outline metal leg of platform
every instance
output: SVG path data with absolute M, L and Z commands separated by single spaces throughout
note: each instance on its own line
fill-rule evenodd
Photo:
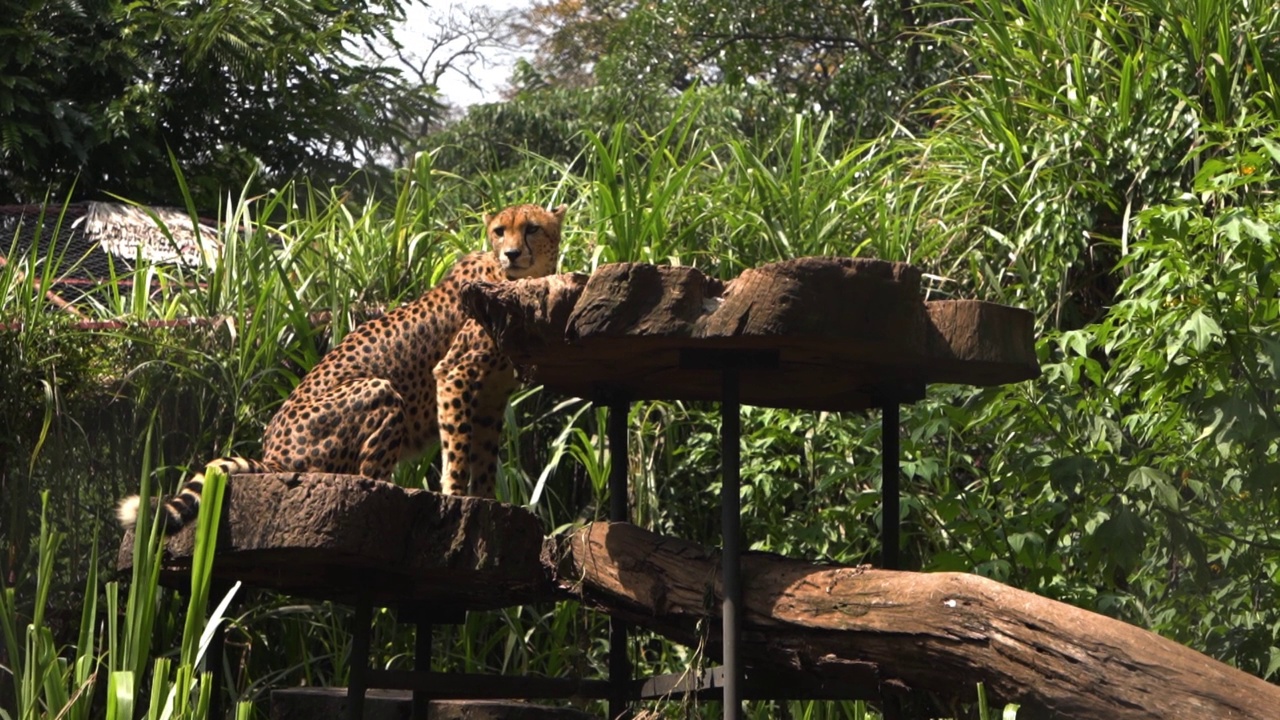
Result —
M 238 595 L 227 608 L 226 615 L 217 625 L 212 634 L 205 656 L 205 667 L 210 672 L 213 689 L 210 701 L 208 717 L 214 720 L 224 720 L 226 713 L 225 701 L 227 692 L 226 683 L 225 643 L 229 621 L 227 617 L 232 616 L 240 603 Z M 210 586 L 210 597 L 217 598 L 225 597 L 231 590 L 232 585 L 226 582 L 216 581 Z
M 415 632 L 414 661 L 414 670 L 418 673 L 429 673 L 431 669 L 432 643 L 433 625 L 429 622 L 417 622 Z M 412 720 L 427 720 L 430 697 L 428 693 L 420 690 L 413 690 L 412 695 L 411 716 Z
M 352 622 L 352 642 L 349 663 L 349 672 L 347 710 L 347 720 L 362 720 L 366 693 L 368 688 L 369 674 L 368 664 L 371 638 L 372 606 L 368 600 L 362 600 L 355 604 Z
M 889 400 L 882 406 L 882 569 L 899 570 L 900 516 L 900 499 L 899 480 L 900 446 L 899 430 L 900 420 L 900 408 L 896 400 Z
M 211 674 L 211 681 L 213 688 L 210 700 L 208 717 L 214 720 L 223 720 L 225 713 L 224 703 L 225 683 L 224 660 L 226 632 L 226 624 L 224 620 L 218 624 L 213 633 L 206 654 L 206 667 Z
M 609 404 L 607 434 L 611 461 L 609 479 L 610 506 L 609 519 L 613 522 L 629 522 L 628 477 L 628 447 L 627 424 L 629 412 L 629 403 L 623 400 L 615 400 Z M 610 683 L 609 720 L 629 720 L 632 716 L 632 709 L 627 691 L 633 674 L 628 652 L 629 625 L 619 618 L 610 617 L 609 679 Z
M 723 703 L 725 720 L 738 720 L 742 714 L 742 674 L 740 648 L 742 584 L 741 571 L 740 486 L 740 370 L 733 366 L 725 366 L 722 371 L 721 433 L 722 437 L 722 533 L 723 537 L 722 570 L 723 585 L 722 626 L 724 678 Z
M 899 555 L 900 533 L 900 494 L 899 481 L 900 459 L 900 407 L 896 398 L 890 398 L 882 405 L 882 527 L 881 531 L 882 569 L 895 570 L 900 568 Z M 884 696 L 882 706 L 886 720 L 898 720 L 901 716 L 901 707 L 897 697 Z

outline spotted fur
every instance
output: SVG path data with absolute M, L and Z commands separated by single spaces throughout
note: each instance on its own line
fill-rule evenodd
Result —
M 254 472 L 320 472 L 358 475 L 388 481 L 396 464 L 417 456 L 439 440 L 446 463 L 441 490 L 446 494 L 495 495 L 499 435 L 506 402 L 518 383 L 511 362 L 497 351 L 489 335 L 461 310 L 459 291 L 464 283 L 480 280 L 494 282 L 549 275 L 555 272 L 565 205 L 549 211 L 534 205 L 520 205 L 484 218 L 491 249 L 463 256 L 440 284 L 417 299 L 355 329 L 305 376 L 266 427 L 262 461 L 228 458 L 214 461 L 230 474 Z M 185 484 L 179 494 L 165 501 L 163 520 L 169 533 L 192 521 L 198 509 L 204 475 L 197 475 Z M 138 501 L 136 495 L 121 502 L 118 517 L 126 527 L 136 520 Z

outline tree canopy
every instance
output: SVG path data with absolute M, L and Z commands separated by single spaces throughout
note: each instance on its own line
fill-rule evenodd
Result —
M 391 30 L 402 15 L 402 0 L 249 1 L 231 0 L 167 0 L 155 3 L 133 3 L 116 0 L 2 0 L 0 10 L 6 19 L 0 38 L 0 196 L 25 201 L 64 196 L 75 182 L 76 196 L 97 197 L 109 192 L 144 201 L 174 203 L 182 199 L 175 182 L 175 165 L 189 181 L 196 200 L 206 208 L 257 173 L 265 185 L 301 176 L 323 184 L 344 181 L 373 155 L 404 140 L 402 120 L 439 113 L 432 86 L 407 84 L 395 68 L 365 61 L 361 50 L 395 42 Z
M 957 13 L 940 5 L 919 5 L 909 0 L 894 3 L 792 2 L 781 0 L 759 3 L 688 0 L 638 4 L 621 0 L 559 1 L 536 2 L 518 21 L 517 30 L 533 45 L 532 71 L 517 79 L 573 88 L 597 85 L 633 88 L 637 93 L 687 89 L 695 84 L 770 87 L 796 111 L 833 112 L 847 134 L 867 136 L 879 132 L 889 120 L 905 121 L 914 94 L 947 77 L 957 59 L 931 29 Z

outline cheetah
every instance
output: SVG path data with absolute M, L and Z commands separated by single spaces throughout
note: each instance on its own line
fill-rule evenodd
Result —
M 266 426 L 262 459 L 222 458 L 211 463 L 229 474 L 272 472 L 315 472 L 359 475 L 389 481 L 396 465 L 420 454 L 438 440 L 445 463 L 441 492 L 495 497 L 498 446 L 505 403 L 518 384 L 513 364 L 497 350 L 488 334 L 461 310 L 459 288 L 470 280 L 495 282 L 550 275 L 556 270 L 565 205 L 549 210 L 533 205 L 519 205 L 484 218 L 491 249 L 462 256 L 441 283 L 418 298 L 354 329 L 305 376 Z M 165 501 L 162 520 L 167 534 L 178 531 L 196 517 L 204 482 L 202 473 L 187 481 L 177 495 Z M 139 501 L 136 495 L 121 501 L 117 514 L 122 525 L 129 527 L 136 523 Z

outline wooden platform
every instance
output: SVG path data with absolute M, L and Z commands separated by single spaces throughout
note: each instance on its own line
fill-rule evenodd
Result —
M 467 310 L 489 329 L 504 352 L 526 368 L 527 379 L 563 393 L 588 398 L 719 400 L 719 369 L 728 361 L 740 367 L 743 404 L 821 410 L 858 410 L 880 405 L 887 394 L 907 403 L 921 398 L 927 383 L 961 383 L 986 386 L 1037 378 L 1033 315 L 1022 309 L 971 300 L 922 301 L 919 270 L 909 265 L 868 259 L 809 257 L 760 266 L 725 284 L 692 268 L 629 263 L 601 266 L 593 275 L 567 274 L 507 283 L 474 283 L 463 290 Z
M 527 703 L 507 701 L 455 701 L 435 700 L 428 703 L 427 720 L 592 720 L 595 716 L 570 708 L 549 707 Z M 271 691 L 271 720 L 314 720 L 318 718 L 341 718 L 346 715 L 348 700 L 346 688 L 291 688 Z M 409 720 L 411 716 L 411 693 L 406 691 L 384 690 L 369 690 L 366 695 L 364 713 L 365 720 Z
M 434 700 L 429 703 L 426 713 L 427 720 L 593 720 L 595 716 L 569 707 L 549 707 L 523 702 L 499 701 Z M 347 714 L 347 688 L 285 688 L 271 691 L 271 720 L 314 720 L 318 717 L 342 717 Z M 412 693 L 404 691 L 369 691 L 365 698 L 365 720 L 410 720 L 412 707 Z
M 743 607 L 738 522 L 739 404 L 838 411 L 880 408 L 885 429 L 885 516 L 896 519 L 898 405 L 922 399 L 928 383 L 1004 384 L 1037 377 L 1032 315 L 1024 310 L 976 301 L 923 301 L 918 270 L 906 264 L 847 258 L 803 258 L 751 269 L 726 284 L 691 268 L 634 264 L 605 265 L 589 277 L 571 274 L 497 284 L 475 283 L 464 287 L 464 304 L 517 364 L 526 380 L 610 406 L 610 452 L 625 456 L 627 404 L 644 399 L 720 400 L 725 421 L 722 491 L 726 543 L 719 554 L 724 607 Z M 215 575 L 304 596 L 349 601 L 355 606 L 352 657 L 368 657 L 370 605 L 421 607 L 418 659 L 429 658 L 433 609 L 480 610 L 573 596 L 592 558 L 568 564 L 550 541 L 545 565 L 538 560 L 545 529 L 525 510 L 486 500 L 440 496 L 359 478 L 282 474 L 235 477 L 229 485 Z M 700 697 L 723 697 L 726 718 L 734 718 L 744 692 L 750 697 L 875 697 L 903 675 L 899 669 L 851 655 L 838 672 L 815 683 L 798 681 L 815 667 L 802 642 L 793 651 L 806 663 L 762 661 L 747 674 L 740 662 L 741 618 L 724 612 L 720 633 L 724 667 L 692 681 L 683 675 L 634 679 L 627 659 L 625 618 L 638 622 L 659 613 L 648 607 L 637 617 L 629 603 L 597 603 L 612 614 L 610 681 L 564 678 L 464 678 L 429 673 L 377 670 L 353 663 L 349 708 L 316 712 L 361 717 L 359 699 L 370 687 L 414 689 L 423 697 L 606 697 L 615 716 L 636 699 L 689 691 Z M 169 541 L 165 556 L 170 580 L 178 582 L 191 557 L 191 529 Z M 626 464 L 616 464 L 610 477 L 611 519 L 627 519 Z M 657 587 L 664 578 L 641 560 L 626 564 L 627 586 Z M 896 522 L 884 523 L 885 548 L 897 548 Z M 133 537 L 126 536 L 119 561 L 126 567 Z M 572 578 L 553 581 L 552 574 L 573 567 Z M 696 598 L 706 615 L 709 594 L 700 590 Z M 592 551 L 604 561 L 611 550 L 608 543 Z M 703 567 L 701 577 L 715 578 L 713 568 Z M 767 629 L 754 618 L 753 634 Z
M 317 474 L 236 475 L 228 482 L 214 577 L 269 588 L 299 596 L 388 606 L 421 605 L 447 609 L 485 610 L 551 599 L 558 596 L 539 559 L 544 533 L 542 523 L 526 510 L 492 500 L 441 495 L 359 477 Z M 192 525 L 170 539 L 165 548 L 164 580 L 175 587 L 186 587 L 195 532 Z M 133 535 L 129 531 L 121 544 L 117 566 L 127 570 L 132 560 Z

